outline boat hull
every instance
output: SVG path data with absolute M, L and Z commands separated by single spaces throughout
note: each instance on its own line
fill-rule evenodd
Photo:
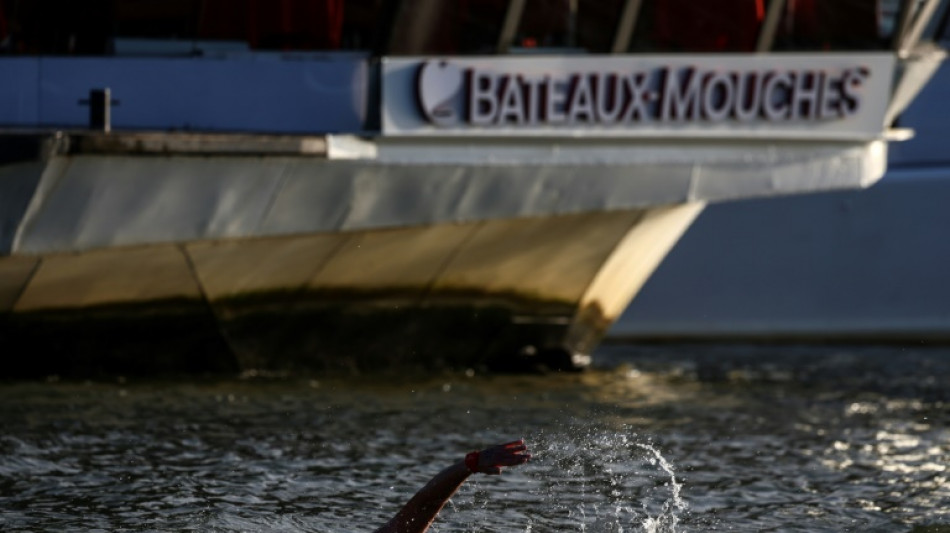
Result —
M 390 229 L 172 243 L 0 258 L 0 275 L 4 280 L 1 300 L 7 308 L 6 341 L 30 347 L 31 358 L 4 365 L 7 373 L 38 374 L 54 368 L 63 373 L 87 373 L 93 369 L 134 373 L 189 371 L 363 371 L 386 368 L 529 369 L 576 367 L 597 342 L 657 264 L 701 210 L 702 203 L 670 207 L 545 217 L 532 217 Z
M 712 142 L 585 140 L 534 141 L 513 145 L 497 141 L 397 141 L 318 137 L 76 132 L 6 136 L 0 151 L 0 200 L 5 217 L 0 228 L 0 334 L 4 343 L 26 346 L 32 356 L 3 366 L 8 375 L 194 372 L 366 371 L 387 368 L 489 368 L 514 370 L 583 367 L 600 339 L 707 203 L 734 198 L 866 186 L 884 172 L 883 142 Z

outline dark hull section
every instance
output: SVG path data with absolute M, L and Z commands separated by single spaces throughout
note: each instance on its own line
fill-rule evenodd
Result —
M 304 295 L 289 305 L 250 305 L 246 302 L 223 303 L 222 331 L 235 351 L 241 367 L 269 371 L 308 370 L 338 372 L 473 370 L 535 371 L 573 368 L 565 340 L 573 309 L 568 304 L 485 297 L 487 295 L 461 294 L 432 295 L 424 305 L 390 295 L 338 294 Z
M 391 371 L 544 371 L 576 368 L 564 343 L 572 309 L 568 305 L 545 302 L 513 301 L 452 293 L 421 306 L 395 294 L 345 293 L 280 294 L 260 295 L 217 303 L 214 309 L 203 301 L 170 301 L 100 306 L 73 310 L 47 310 L 8 314 L 0 318 L 0 341 L 6 347 L 1 376 L 11 378 L 126 376 L 154 376 L 185 374 L 290 373 L 383 373 Z M 589 332 L 599 338 L 604 331 Z
M 0 378 L 92 378 L 110 376 L 145 376 L 154 377 L 185 374 L 237 374 L 239 368 L 232 351 L 221 336 L 213 316 L 201 301 L 169 301 L 147 305 L 123 304 L 76 310 L 51 310 L 22 313 L 8 313 L 0 317 L 0 341 L 5 347 Z

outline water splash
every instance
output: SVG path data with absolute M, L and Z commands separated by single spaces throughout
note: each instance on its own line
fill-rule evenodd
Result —
M 682 494 L 682 484 L 676 479 L 674 468 L 655 445 L 642 438 L 626 425 L 618 429 L 587 428 L 575 425 L 560 432 L 528 436 L 534 457 L 531 466 L 521 471 L 524 478 L 523 490 L 514 496 L 521 507 L 535 509 L 526 518 L 522 531 L 578 531 L 587 533 L 622 532 L 674 533 L 687 506 Z
M 652 453 L 660 468 L 669 475 L 669 484 L 671 491 L 671 497 L 664 502 L 662 511 L 658 516 L 647 518 L 642 525 L 648 533 L 658 533 L 664 531 L 674 531 L 679 521 L 679 512 L 685 511 L 687 507 L 685 500 L 681 496 L 682 485 L 676 479 L 672 466 L 654 445 L 640 443 L 634 443 L 639 447 Z

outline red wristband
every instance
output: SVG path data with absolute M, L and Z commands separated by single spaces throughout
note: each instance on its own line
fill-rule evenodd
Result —
M 478 473 L 479 453 L 480 452 L 474 451 L 466 455 L 464 463 L 468 469 L 471 473 Z

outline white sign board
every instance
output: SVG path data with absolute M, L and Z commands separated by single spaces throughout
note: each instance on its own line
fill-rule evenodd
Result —
M 894 59 L 891 54 L 798 54 L 625 56 L 515 56 L 428 58 L 386 58 L 383 62 L 382 124 L 384 136 L 532 136 L 741 137 L 861 139 L 880 137 L 892 82 Z

